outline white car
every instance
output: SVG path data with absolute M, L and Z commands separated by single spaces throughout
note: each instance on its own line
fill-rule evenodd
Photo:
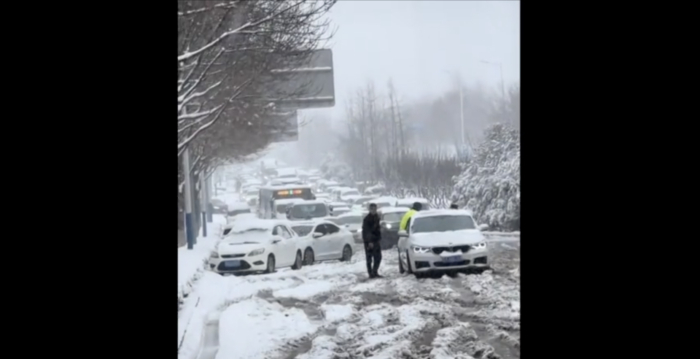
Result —
M 380 208 L 387 207 L 395 207 L 398 200 L 396 197 L 388 196 L 382 196 L 384 197 L 379 197 L 372 200 L 370 202 L 376 204 L 378 209 Z
M 470 211 L 464 210 L 432 210 L 417 213 L 412 217 L 407 231 L 399 231 L 398 251 L 399 255 L 399 269 L 400 273 L 408 272 L 417 276 L 430 272 L 455 271 L 482 271 L 489 268 L 488 256 L 489 250 L 486 242 Z
M 286 218 L 291 221 L 310 220 L 330 216 L 331 212 L 329 206 L 324 201 L 316 199 L 318 200 L 303 200 L 292 204 L 288 213 L 290 215 Z
M 314 221 L 305 221 L 295 222 L 291 224 L 292 228 L 298 236 L 296 240 L 303 246 L 304 250 L 303 263 L 309 265 L 317 261 L 334 260 L 349 261 L 353 254 L 353 247 L 354 243 L 353 236 L 348 230 L 329 221 L 323 220 L 316 220 Z
M 331 202 L 328 204 L 330 211 L 330 215 L 333 216 L 339 215 L 339 214 L 348 212 L 350 211 L 350 207 L 346 203 L 342 202 Z
M 245 202 L 228 202 L 227 205 L 227 217 L 234 217 L 241 214 L 248 213 L 252 213 L 250 206 Z
M 281 199 L 277 199 L 274 201 L 276 216 L 280 219 L 286 219 L 286 212 L 289 207 L 296 203 L 305 201 L 301 198 L 285 198 Z
M 296 236 L 289 226 L 287 221 L 257 219 L 243 222 L 235 222 L 229 233 L 217 246 L 215 251 L 211 253 L 209 260 L 210 269 L 218 274 L 231 273 L 245 273 L 256 272 L 273 273 L 277 268 L 286 267 L 299 270 L 302 266 L 302 247 L 300 242 L 296 240 Z
M 329 218 L 328 221 L 330 221 L 341 227 L 345 227 L 353 235 L 354 243 L 361 243 L 363 242 L 361 234 L 362 230 L 362 223 L 365 216 L 362 212 L 356 211 L 352 211 L 347 213 L 342 214 L 336 217 Z
M 344 188 L 338 192 L 337 199 L 344 202 L 348 202 L 346 201 L 352 197 L 350 196 L 361 196 L 360 192 L 356 189 L 352 188 Z
M 368 210 L 368 203 L 372 202 L 373 200 L 377 198 L 377 196 L 371 195 L 363 195 L 365 196 L 356 197 L 353 201 L 352 205 L 351 206 L 352 209 L 357 211 Z
M 325 193 L 315 193 L 314 195 L 318 201 L 319 200 L 326 202 L 324 203 L 328 203 L 332 202 L 329 195 Z
M 417 203 L 421 203 L 422 207 L 421 210 L 426 210 L 430 209 L 429 201 L 427 199 L 423 198 L 417 198 L 410 197 L 406 198 L 398 199 L 397 202 L 396 207 L 401 207 L 412 208 L 414 203 L 419 202 Z

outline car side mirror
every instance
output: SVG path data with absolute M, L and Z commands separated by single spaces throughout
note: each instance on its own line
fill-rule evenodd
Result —
M 274 244 L 276 244 L 280 242 L 282 241 L 279 239 L 275 239 L 271 242 Z
M 312 236 L 314 238 L 319 238 L 323 236 L 323 233 L 318 232 L 314 232 Z
M 398 236 L 404 238 L 408 237 L 408 233 L 404 230 L 399 230 L 398 232 Z
M 347 224 L 343 225 L 347 228 L 349 228 L 349 224 Z
M 482 231 L 487 231 L 489 228 L 490 227 L 486 224 L 483 224 L 479 225 L 479 230 Z

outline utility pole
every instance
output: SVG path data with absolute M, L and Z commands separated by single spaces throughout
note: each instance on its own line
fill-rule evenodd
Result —
M 200 194 L 200 208 L 202 215 L 202 221 L 201 219 L 202 227 L 202 233 L 203 237 L 207 237 L 207 204 L 206 183 L 204 170 L 200 170 L 199 178 L 200 186 L 199 184 Z
M 183 169 L 185 180 L 184 196 L 185 198 L 185 229 L 187 245 L 188 250 L 192 250 L 195 242 L 192 215 L 192 191 L 189 147 L 186 147 L 182 155 L 183 157 Z

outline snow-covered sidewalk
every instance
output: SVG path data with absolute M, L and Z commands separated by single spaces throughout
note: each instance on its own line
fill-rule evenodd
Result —
M 219 234 L 221 226 L 226 223 L 225 217 L 220 215 L 214 215 L 212 223 L 207 223 L 207 237 L 199 236 L 197 242 L 192 250 L 188 250 L 186 245 L 178 248 L 178 295 L 179 303 L 182 304 L 185 297 L 189 295 L 195 282 L 202 276 L 207 259 L 217 243 L 220 239 Z

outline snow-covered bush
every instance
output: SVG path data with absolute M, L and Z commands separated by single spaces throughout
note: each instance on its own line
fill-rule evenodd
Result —
M 520 134 L 516 129 L 504 124 L 497 124 L 489 127 L 485 132 L 485 138 L 475 151 L 470 161 L 464 164 L 464 172 L 455 178 L 455 183 L 452 199 L 461 205 L 473 211 L 478 223 L 487 223 L 492 231 L 511 231 L 520 230 Z

